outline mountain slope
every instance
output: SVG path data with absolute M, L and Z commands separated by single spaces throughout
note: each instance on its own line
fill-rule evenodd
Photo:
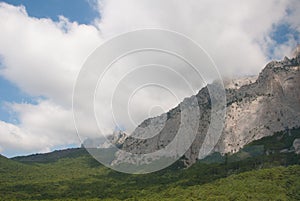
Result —
M 276 168 L 253 171 L 231 176 L 227 178 L 218 180 L 216 181 L 202 186 L 198 185 L 186 188 L 174 188 L 168 189 L 161 193 L 152 196 L 151 199 L 144 199 L 147 200 L 172 200 L 176 199 L 181 200 L 300 200 L 300 195 L 299 191 L 300 183 L 299 179 L 300 173 L 300 166 L 292 166 L 287 168 Z
M 5 157 L 1 155 L 0 156 L 0 170 L 3 172 L 10 170 L 13 170 L 17 168 L 18 167 L 23 167 L 24 165 L 20 163 L 18 163 Z
M 226 112 L 225 126 L 221 136 L 213 151 L 223 153 L 234 153 L 247 144 L 253 141 L 272 134 L 279 131 L 300 127 L 300 52 L 297 52 L 294 58 L 290 59 L 286 58 L 282 61 L 271 61 L 261 72 L 254 83 L 251 78 L 248 82 L 240 82 L 247 84 L 237 87 L 228 87 L 226 90 L 227 103 Z M 128 137 L 123 144 L 123 149 L 132 153 L 140 153 L 142 151 L 146 153 L 151 153 L 167 146 L 174 138 L 179 128 L 181 117 L 180 105 L 187 104 L 191 99 L 187 98 L 178 106 L 167 113 L 160 116 L 145 120 L 142 124 L 138 126 L 132 135 L 135 136 L 152 136 L 160 127 L 164 127 L 157 135 L 149 139 L 142 140 L 134 137 Z M 203 144 L 209 127 L 211 114 L 211 99 L 208 88 L 204 87 L 196 96 L 201 110 L 199 125 L 196 137 L 188 151 L 184 155 L 185 164 L 188 166 L 194 163 L 199 158 L 205 157 L 199 151 Z M 132 163 L 124 153 L 118 152 L 113 164 Z M 198 118 L 191 122 L 198 122 Z M 214 146 L 213 142 L 207 142 Z M 167 115 L 166 123 L 164 120 Z
M 182 170 L 180 161 L 168 168 L 154 173 L 143 175 L 133 175 L 116 172 L 101 165 L 88 154 L 76 154 L 76 149 L 66 150 L 74 154 L 66 155 L 55 160 L 49 156 L 67 152 L 65 150 L 44 154 L 45 160 L 40 160 L 43 154 L 30 156 L 30 160 L 22 163 L 3 158 L 0 159 L 0 168 L 4 171 L 0 171 L 0 200 L 117 200 L 176 200 L 192 199 L 199 200 L 204 199 L 234 200 L 240 196 L 246 199 L 292 200 L 299 197 L 300 179 L 300 156 L 293 152 L 280 152 L 286 148 L 292 148 L 294 141 L 300 137 L 300 129 L 295 129 L 290 131 L 277 133 L 272 136 L 255 141 L 236 153 L 223 156 L 222 160 L 218 160 L 214 162 L 210 159 L 199 160 L 189 168 Z M 18 161 L 27 157 L 17 157 Z M 285 168 L 277 166 L 289 166 Z M 268 169 L 256 171 L 263 168 Z

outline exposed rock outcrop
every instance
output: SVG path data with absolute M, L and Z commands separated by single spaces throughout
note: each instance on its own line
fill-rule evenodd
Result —
M 125 141 L 125 140 L 128 136 L 125 132 L 118 130 L 116 130 L 112 133 L 114 134 L 109 135 L 106 137 L 92 138 L 88 138 L 84 140 L 81 146 L 83 149 L 83 147 L 88 149 L 93 148 L 109 148 L 113 146 L 120 147 L 122 147 Z
M 259 139 L 265 136 L 271 135 L 275 132 L 291 128 L 300 126 L 300 78 L 299 63 L 296 58 L 291 59 L 285 58 L 285 61 L 271 61 L 263 70 L 254 84 L 245 85 L 237 90 L 227 89 L 227 114 L 224 132 L 215 150 L 224 153 L 237 151 L 246 144 L 254 140 Z
M 293 147 L 295 151 L 296 154 L 300 154 L 300 139 L 298 138 L 296 139 L 295 139 L 293 143 Z
M 225 125 L 222 134 L 213 150 L 214 152 L 227 153 L 233 153 L 252 141 L 271 135 L 276 132 L 300 126 L 300 53 L 299 46 L 295 52 L 295 57 L 291 59 L 286 57 L 281 61 L 273 61 L 266 65 L 258 77 L 244 78 L 242 80 L 225 82 L 227 103 L 226 104 L 226 112 Z M 146 153 L 161 149 L 168 145 L 175 136 L 180 125 L 181 110 L 180 105 L 167 113 L 160 116 L 145 120 L 142 124 L 137 127 L 132 135 L 137 137 L 148 132 L 154 137 L 147 139 L 139 139 L 132 137 L 128 137 L 123 144 L 123 149 L 133 153 Z M 208 87 L 203 87 L 196 96 L 201 113 L 197 122 L 199 123 L 196 137 L 190 147 L 184 155 L 184 161 L 187 166 L 194 163 L 199 157 L 203 157 L 200 152 L 202 146 L 209 127 L 211 115 L 211 99 Z M 121 161 L 126 161 L 126 156 L 117 153 L 116 158 L 113 163 L 117 164 Z M 185 104 L 190 99 L 186 99 L 180 104 Z

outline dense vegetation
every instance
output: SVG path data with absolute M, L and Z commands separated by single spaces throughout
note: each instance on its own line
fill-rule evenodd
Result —
M 300 200 L 300 157 L 293 152 L 292 147 L 293 140 L 300 137 L 300 129 L 278 133 L 271 137 L 267 137 L 250 144 L 235 154 L 222 156 L 218 154 L 214 154 L 186 169 L 178 168 L 182 165 L 178 162 L 166 169 L 158 172 L 144 175 L 130 175 L 116 172 L 101 165 L 87 154 L 84 149 L 75 149 L 43 155 L 38 155 L 27 157 L 19 157 L 12 160 L 0 156 L 0 200 L 251 200 Z M 282 153 L 283 149 L 289 150 Z

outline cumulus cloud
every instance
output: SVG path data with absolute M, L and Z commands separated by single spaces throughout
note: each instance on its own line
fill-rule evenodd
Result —
M 155 27 L 173 30 L 185 34 L 198 42 L 212 57 L 220 69 L 221 73 L 225 75 L 231 75 L 236 72 L 246 74 L 257 74 L 268 60 L 268 49 L 271 44 L 267 43 L 276 24 L 281 22 L 286 16 L 289 8 L 294 8 L 295 4 L 299 5 L 299 2 L 295 1 L 282 0 L 274 1 L 269 0 L 262 2 L 258 0 L 250 1 L 235 1 L 204 0 L 200 1 L 190 0 L 183 2 L 169 0 L 163 1 L 155 0 L 151 1 L 145 0 L 130 0 L 126 1 L 114 0 L 109 1 L 104 1 L 102 17 L 98 25 L 104 35 L 113 36 L 116 32 L 121 33 L 127 31 L 143 28 Z M 295 24 L 299 24 L 295 19 L 292 15 L 289 17 Z M 290 13 L 300 13 L 293 9 Z
M 16 84 L 20 89 L 29 94 L 35 96 L 43 96 L 50 99 L 59 104 L 66 106 L 70 106 L 73 84 L 80 69 L 88 54 L 92 52 L 100 43 L 101 40 L 97 29 L 93 26 L 79 25 L 75 22 L 69 22 L 66 18 L 61 16 L 58 22 L 54 22 L 49 19 L 39 19 L 28 16 L 24 7 L 15 7 L 1 2 L 0 7 L 1 28 L 0 43 L 0 52 L 4 60 L 5 69 L 1 70 L 1 75 Z
M 279 42 L 275 40 L 269 36 L 266 37 L 266 46 L 270 49 L 272 50 L 271 55 L 271 57 L 278 59 L 280 59 L 284 57 L 285 56 L 289 56 L 289 57 L 293 56 L 294 50 L 294 49 L 300 42 L 300 23 L 298 19 L 299 19 L 300 15 L 299 11 L 300 7 L 300 2 L 296 0 L 290 0 L 289 2 L 288 0 L 288 5 L 286 8 L 287 15 L 283 16 L 277 24 L 273 24 L 273 30 L 281 26 L 285 26 L 289 31 L 286 35 L 286 41 L 282 42 Z M 274 50 L 273 47 L 277 47 Z
M 37 105 L 10 103 L 10 109 L 17 113 L 20 124 L 15 125 L 0 121 L 0 148 L 4 153 L 6 149 L 24 150 L 25 153 L 49 150 L 55 146 L 75 143 L 79 143 L 73 124 L 71 104 L 73 86 L 81 67 L 88 55 L 106 39 L 128 31 L 145 28 L 160 28 L 180 32 L 196 41 L 210 54 L 223 76 L 257 74 L 265 65 L 269 57 L 279 58 L 291 51 L 298 41 L 292 34 L 284 44 L 279 44 L 271 37 L 279 24 L 288 24 L 291 29 L 300 32 L 299 12 L 300 2 L 296 0 L 269 0 L 263 1 L 255 0 L 251 1 L 189 0 L 183 2 L 174 0 L 124 0 L 89 0 L 90 4 L 100 12 L 101 18 L 95 20 L 94 25 L 84 25 L 73 22 L 62 16 L 55 22 L 50 19 L 29 17 L 25 7 L 0 3 L 0 48 L 1 62 L 4 67 L 0 71 L 1 75 L 18 86 L 21 90 L 34 97 L 44 97 L 38 101 Z M 133 118 L 135 122 L 139 122 L 148 115 L 150 109 L 157 106 L 165 92 L 155 91 L 162 96 L 154 96 L 142 91 L 134 102 Z M 165 111 L 177 104 L 178 100 L 166 97 L 167 101 L 160 105 Z M 95 129 L 89 126 L 88 116 L 83 128 L 88 133 L 96 133 Z M 183 90 L 174 79 L 173 80 L 172 90 Z M 123 118 L 124 114 L 120 114 L 119 122 L 125 127 L 128 120 Z M 109 77 L 111 82 L 121 76 L 115 71 Z M 81 109 L 84 114 L 85 98 L 81 98 Z M 104 117 L 111 111 L 109 109 L 100 114 Z M 116 105 L 121 105 L 122 98 L 116 100 Z M 111 123 L 107 123 L 108 130 L 113 129 Z M 178 71 L 184 75 L 184 66 Z M 181 98 L 190 94 L 182 93 Z M 200 89 L 200 85 L 194 89 Z M 269 49 L 273 49 L 272 54 Z M 106 91 L 102 96 L 106 96 Z
M 51 147 L 54 147 L 61 144 L 79 144 L 79 139 L 73 134 L 76 133 L 73 123 L 72 115 L 71 111 L 65 109 L 48 101 L 41 101 L 38 105 L 24 104 L 10 104 L 11 109 L 19 114 L 20 125 L 15 125 L 1 121 L 0 122 L 0 132 L 1 134 L 0 143 L 4 149 L 20 151 L 33 151 L 42 152 L 49 151 Z
M 98 31 L 94 26 L 80 25 L 75 22 L 70 22 L 62 15 L 57 23 L 49 19 L 40 19 L 29 17 L 23 6 L 17 7 L 2 3 L 0 5 L 0 24 L 1 28 L 0 39 L 0 53 L 4 68 L 1 69 L 1 75 L 15 84 L 23 91 L 32 96 L 44 97 L 45 101 L 39 101 L 37 105 L 23 104 L 12 104 L 10 108 L 18 114 L 20 125 L 12 125 L 1 121 L 1 141 L 2 149 L 14 148 L 17 150 L 38 151 L 48 149 L 57 145 L 70 144 L 78 141 L 73 122 L 71 106 L 73 85 L 76 79 L 78 73 L 87 56 L 100 44 L 101 38 Z

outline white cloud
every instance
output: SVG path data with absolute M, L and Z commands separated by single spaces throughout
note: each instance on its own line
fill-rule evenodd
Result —
M 290 15 L 283 20 L 290 25 L 293 28 L 299 32 L 300 32 L 300 25 L 299 21 L 300 15 L 299 8 L 300 10 L 300 4 L 298 0 L 291 0 L 289 1 L 290 3 L 288 8 L 289 14 Z
M 286 15 L 286 10 L 292 2 L 287 0 L 279 0 L 275 1 L 269 0 L 263 2 L 258 0 L 248 1 L 241 1 L 235 0 L 231 1 L 209 0 L 196 1 L 194 0 L 188 0 L 183 3 L 178 1 L 170 0 L 161 1 L 157 0 L 130 0 L 126 1 L 118 0 L 109 0 L 102 3 L 103 9 L 102 18 L 99 24 L 102 34 L 110 36 L 119 33 L 136 29 L 154 27 L 168 29 L 183 33 L 195 40 L 205 49 L 209 52 L 224 75 L 230 75 L 236 72 L 247 74 L 255 74 L 259 72 L 267 61 L 267 49 L 264 49 L 266 43 L 266 39 L 272 31 L 273 25 L 281 21 Z M 299 5 L 299 1 L 294 3 Z
M 69 144 L 76 142 L 78 143 L 78 138 L 75 131 L 72 117 L 71 104 L 73 85 L 76 79 L 78 73 L 87 56 L 100 44 L 101 39 L 97 29 L 93 26 L 79 25 L 75 22 L 71 23 L 65 17 L 60 17 L 58 22 L 54 22 L 49 19 L 39 19 L 28 16 L 24 7 L 15 7 L 4 3 L 0 3 L 0 24 L 1 28 L 0 37 L 0 54 L 3 58 L 4 68 L 0 72 L 2 76 L 14 83 L 23 91 L 33 96 L 43 96 L 47 100 L 41 101 L 37 105 L 23 104 L 12 104 L 10 108 L 19 114 L 20 125 L 12 125 L 1 121 L 1 143 L 3 150 L 11 148 L 18 150 L 36 151 L 47 150 L 58 145 Z
M 289 57 L 293 56 L 294 50 L 295 47 L 300 44 L 300 21 L 298 20 L 300 17 L 299 8 L 300 10 L 300 2 L 297 0 L 290 0 L 288 1 L 289 3 L 287 7 L 286 8 L 286 12 L 289 13 L 282 18 L 281 18 L 277 25 L 278 26 L 283 25 L 289 28 L 294 33 L 288 33 L 287 36 L 287 40 L 283 43 L 279 43 L 273 39 L 268 37 L 268 43 L 269 48 L 276 47 L 274 50 L 272 57 L 277 59 L 281 59 L 285 56 L 289 56 Z M 274 25 L 272 29 L 276 29 L 276 25 Z M 296 39 L 295 37 L 296 34 Z
M 12 109 L 19 114 L 20 125 L 15 125 L 1 121 L 0 122 L 0 131 L 1 135 L 0 142 L 3 150 L 9 149 L 10 150 L 14 149 L 20 151 L 20 150 L 32 152 L 33 151 L 37 151 L 41 152 L 48 151 L 55 146 L 63 144 L 67 145 L 72 144 L 80 144 L 78 137 L 74 135 L 76 132 L 73 125 L 72 112 L 63 108 L 49 101 L 40 101 L 38 105 L 24 104 L 17 104 L 15 103 L 10 105 L 11 109 Z
M 106 39 L 121 33 L 137 29 L 148 28 L 160 28 L 173 30 L 184 34 L 196 41 L 210 54 L 224 76 L 229 76 L 233 74 L 257 74 L 264 66 L 267 61 L 269 49 L 277 43 L 269 37 L 279 23 L 288 23 L 293 28 L 300 31 L 299 13 L 300 1 L 294 0 L 268 0 L 264 1 L 256 0 L 251 1 L 189 0 L 183 2 L 174 0 L 99 0 L 98 5 L 93 0 L 89 2 L 100 9 L 101 19 L 95 19 L 95 25 L 80 25 L 75 22 L 70 22 L 64 17 L 60 17 L 58 23 L 48 19 L 39 19 L 28 16 L 24 7 L 16 7 L 0 2 L 0 54 L 5 66 L 0 72 L 2 76 L 14 83 L 23 91 L 33 96 L 44 96 L 44 100 L 39 101 L 37 105 L 23 104 L 11 104 L 11 108 L 18 113 L 20 124 L 14 125 L 0 121 L 0 145 L 3 150 L 10 149 L 22 150 L 28 152 L 48 150 L 54 146 L 78 142 L 72 121 L 71 102 L 72 88 L 81 67 L 88 55 Z M 146 92 L 146 97 L 140 97 L 141 104 L 133 111 L 137 118 L 140 122 L 145 115 L 139 112 L 160 100 L 161 96 L 150 96 Z M 283 56 L 287 52 L 297 43 L 292 37 L 284 44 L 278 45 L 274 52 L 276 58 Z M 83 129 L 88 133 L 93 133 L 96 129 L 90 128 L 88 119 Z M 183 90 L 174 80 L 173 89 Z M 170 99 L 170 104 L 163 107 L 167 109 L 174 105 L 174 101 Z M 85 101 L 82 97 L 82 112 L 84 112 Z M 134 100 L 135 105 L 140 101 Z M 113 73 L 110 80 L 114 79 Z M 108 123 L 107 127 L 112 126 Z
M 1 26 L 0 41 L 0 53 L 3 57 L 6 68 L 0 72 L 2 75 L 17 85 L 24 91 L 34 96 L 44 96 L 56 102 L 65 106 L 70 106 L 73 84 L 82 65 L 88 54 L 90 53 L 100 44 L 101 40 L 97 29 L 93 26 L 79 25 L 75 22 L 71 23 L 65 17 L 60 17 L 59 22 L 54 22 L 49 19 L 40 19 L 29 17 L 26 12 L 24 7 L 16 7 L 1 3 L 0 6 L 0 22 Z

